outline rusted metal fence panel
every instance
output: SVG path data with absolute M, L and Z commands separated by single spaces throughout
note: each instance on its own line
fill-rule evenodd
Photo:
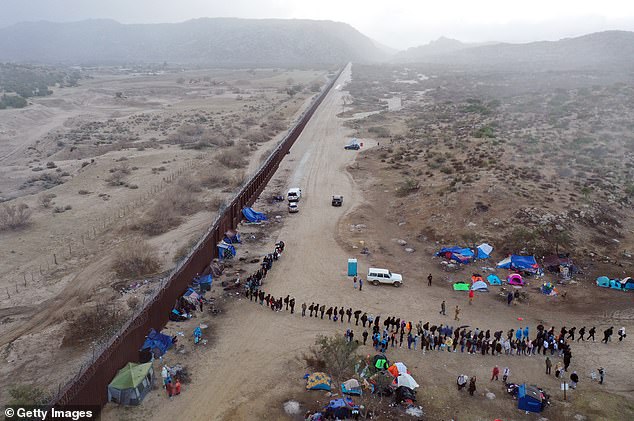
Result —
M 123 328 L 100 351 L 94 350 L 92 360 L 79 370 L 78 374 L 63 387 L 51 402 L 51 406 L 72 405 L 104 405 L 107 400 L 107 386 L 119 369 L 129 362 L 138 360 L 138 351 L 145 339 L 146 335 L 151 328 L 161 329 L 168 321 L 169 314 L 177 300 L 184 292 L 195 276 L 203 272 L 217 254 L 217 243 L 223 239 L 225 231 L 235 228 L 242 218 L 241 211 L 243 207 L 254 203 L 276 171 L 288 151 L 299 136 L 314 113 L 342 73 L 343 68 L 328 84 L 257 171 L 218 216 L 212 225 L 187 258 L 174 269 L 169 276 L 161 281 L 162 285 L 151 298 L 147 300 Z

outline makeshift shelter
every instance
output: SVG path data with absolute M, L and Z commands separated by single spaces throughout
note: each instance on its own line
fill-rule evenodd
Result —
M 242 243 L 240 235 L 237 231 L 232 230 L 228 230 L 225 234 L 223 240 L 225 242 L 229 244 Z
M 194 283 L 195 284 L 197 283 L 202 294 L 205 291 L 210 291 L 213 280 L 213 278 L 212 274 L 208 274 L 208 275 L 203 276 L 195 280 Z
M 536 272 L 539 268 L 535 259 L 534 256 L 511 255 L 497 264 L 497 267 L 506 269 L 521 270 L 532 272 Z
M 536 387 L 523 384 L 518 387 L 518 409 L 530 412 L 540 413 L 542 410 L 542 396 L 541 391 Z
M 489 258 L 492 251 L 493 251 L 493 247 L 486 243 L 484 243 L 477 246 L 477 259 L 485 259 Z
M 395 380 L 395 382 L 398 388 L 399 387 L 404 386 L 413 390 L 414 390 L 420 386 L 410 374 L 404 373 L 405 374 L 400 374 Z
M 470 287 L 470 286 L 468 283 L 464 282 L 457 282 L 453 284 L 453 289 L 456 291 L 469 291 Z
M 572 258 L 562 255 L 558 255 L 554 254 L 549 256 L 544 257 L 543 264 L 544 268 L 550 272 L 556 273 L 560 273 L 560 266 L 568 267 L 571 270 L 573 266 L 573 262 Z
M 182 298 L 190 304 L 196 308 L 198 307 L 201 296 L 192 288 L 188 288 L 186 292 L 184 293 Z
M 524 281 L 521 275 L 517 273 L 513 273 L 508 276 L 507 279 L 508 284 L 513 285 L 522 286 L 524 285 Z
M 129 363 L 126 366 L 119 370 L 117 374 L 108 386 L 108 401 L 124 405 L 139 405 L 147 393 L 151 391 L 153 382 L 154 374 L 152 363 L 148 362 L 143 364 Z
M 448 260 L 453 260 L 463 264 L 467 264 L 471 262 L 474 256 L 473 251 L 469 248 L 463 248 L 455 246 L 453 247 L 446 247 L 441 249 L 436 255 L 437 256 L 443 257 Z
M 389 365 L 389 362 L 385 355 L 379 354 L 377 354 L 373 359 L 373 365 L 377 370 L 381 370 L 388 369 Z
M 597 278 L 596 282 L 599 287 L 604 287 L 609 288 L 610 286 L 610 280 L 609 278 L 605 276 L 602 276 Z
M 408 403 L 412 403 L 416 401 L 416 392 L 412 389 L 405 386 L 398 386 L 395 392 L 395 401 L 398 403 L 404 402 Z
M 627 291 L 631 291 L 634 290 L 634 279 L 631 277 L 626 277 L 620 281 L 622 289 Z
M 408 374 L 408 371 L 406 365 L 401 362 L 397 362 L 393 364 L 388 368 L 389 373 L 393 376 L 396 377 L 400 374 Z
M 217 245 L 218 249 L 218 252 L 219 260 L 228 259 L 232 259 L 236 254 L 236 250 L 234 246 L 223 241 L 222 241 Z
M 480 280 L 473 283 L 470 288 L 471 290 L 481 292 L 488 292 L 488 287 L 486 283 L 485 282 Z
M 154 329 L 151 329 L 139 352 L 140 361 L 144 363 L 151 360 L 152 357 L 157 358 L 165 354 L 168 349 L 172 346 L 173 342 L 170 336 L 158 332 Z
M 263 221 L 268 219 L 264 213 L 258 212 L 253 209 L 249 207 L 245 207 L 241 210 L 243 215 L 247 221 L 254 223 Z
M 324 408 L 323 412 L 327 419 L 349 419 L 353 416 L 352 412 L 356 409 L 358 410 L 353 401 L 349 398 L 342 398 L 338 399 L 332 400 Z
M 341 390 L 343 394 L 353 395 L 357 395 L 358 396 L 362 395 L 362 389 L 360 383 L 355 379 L 350 379 L 341 384 Z
M 498 276 L 494 274 L 491 274 L 487 276 L 487 281 L 488 281 L 490 285 L 501 285 L 502 283 L 502 282 Z
M 331 386 L 332 380 L 330 376 L 322 372 L 315 372 L 307 377 L 307 381 L 306 388 L 308 390 L 322 390 L 331 391 Z

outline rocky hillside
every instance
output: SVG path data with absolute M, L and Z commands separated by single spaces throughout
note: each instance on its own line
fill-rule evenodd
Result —
M 386 53 L 376 46 L 372 40 L 347 24 L 328 21 L 267 19 L 261 20 L 226 18 L 202 18 L 174 24 L 123 24 L 110 20 L 94 20 L 66 23 L 37 22 L 17 24 L 0 30 L 0 61 L 79 64 L 177 63 L 222 66 L 302 66 L 340 64 L 349 61 L 365 62 L 383 59 Z

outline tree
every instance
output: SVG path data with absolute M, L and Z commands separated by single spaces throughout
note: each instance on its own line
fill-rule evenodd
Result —
M 331 337 L 320 335 L 316 338 L 315 345 L 311 347 L 309 355 L 304 356 L 305 361 L 312 365 L 318 365 L 317 369 L 325 368 L 329 375 L 336 379 L 340 379 L 349 378 L 354 372 L 354 367 L 361 357 L 356 353 L 359 346 L 358 342 L 349 342 L 342 334 L 337 334 Z

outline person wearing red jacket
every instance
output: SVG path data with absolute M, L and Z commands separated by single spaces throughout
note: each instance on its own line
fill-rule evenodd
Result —
M 500 372 L 499 367 L 496 365 L 495 365 L 492 371 L 492 375 L 491 380 L 492 382 L 495 378 L 496 381 L 499 380 L 499 376 L 498 378 Z

